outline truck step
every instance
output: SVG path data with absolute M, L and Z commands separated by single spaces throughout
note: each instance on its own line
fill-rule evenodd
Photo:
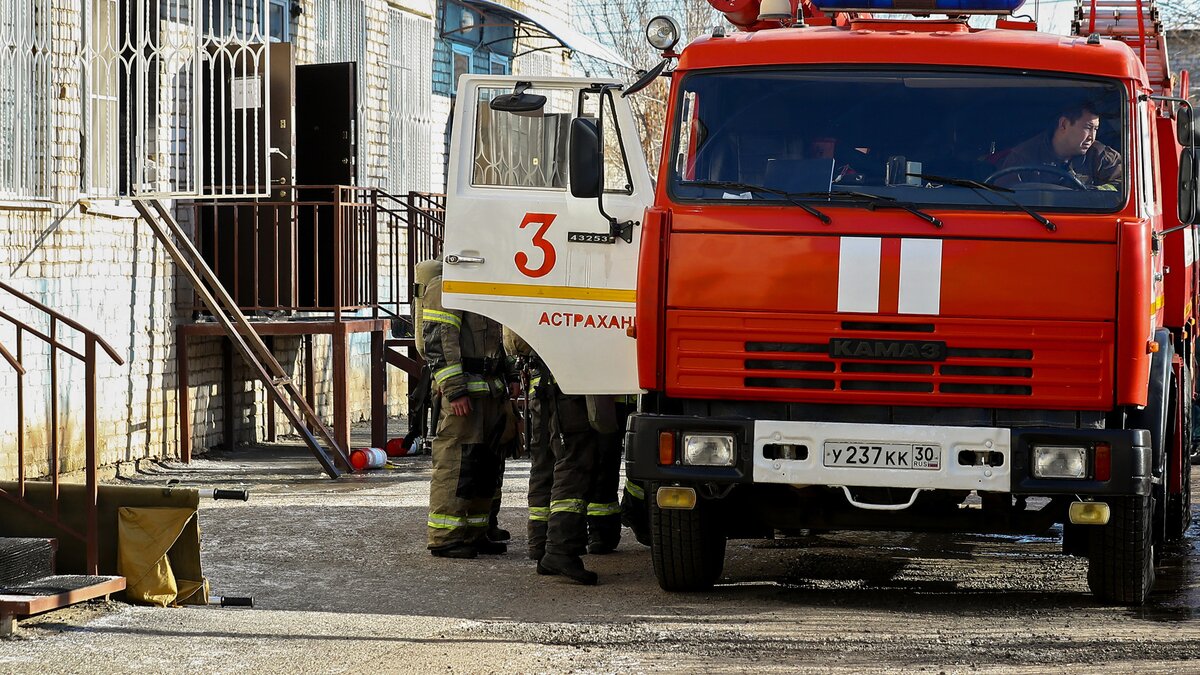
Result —
M 126 588 L 126 578 L 118 576 L 48 575 L 15 584 L 0 585 L 0 637 L 7 637 L 14 632 L 17 618 L 24 617 L 68 606 L 121 591 Z

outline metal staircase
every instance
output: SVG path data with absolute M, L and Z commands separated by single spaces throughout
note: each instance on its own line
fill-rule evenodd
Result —
M 197 295 L 256 376 L 264 385 L 266 390 L 330 477 L 353 471 L 344 448 L 339 446 L 332 433 L 308 403 L 294 381 L 287 374 L 197 249 L 160 200 L 136 200 L 134 205 L 177 266 L 189 279 Z
M 1075 35 L 1090 36 L 1094 34 L 1120 40 L 1137 52 L 1147 71 L 1151 84 L 1158 95 L 1173 96 L 1173 84 L 1163 26 L 1154 0 L 1078 0 L 1072 30 Z

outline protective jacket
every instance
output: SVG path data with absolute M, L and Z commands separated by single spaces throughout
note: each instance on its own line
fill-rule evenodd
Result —
M 442 278 L 438 277 L 431 281 L 425 291 L 422 313 L 422 328 L 426 360 L 432 373 L 435 389 L 452 401 L 467 395 L 475 397 L 506 396 L 506 383 L 518 381 L 518 376 L 508 364 L 503 350 L 502 329 L 498 323 L 478 314 L 446 308 L 442 305 Z
M 1002 168 L 1048 166 L 1055 167 L 1068 172 L 1086 186 L 1116 190 L 1120 190 L 1123 179 L 1122 159 L 1119 152 L 1097 141 L 1093 142 L 1085 154 L 1065 161 L 1059 159 L 1053 149 L 1051 136 L 1047 131 L 1016 146 L 1004 160 Z M 1055 179 L 1052 174 L 1047 173 L 1044 181 L 1053 183 Z M 1011 179 L 1004 183 L 1012 183 Z

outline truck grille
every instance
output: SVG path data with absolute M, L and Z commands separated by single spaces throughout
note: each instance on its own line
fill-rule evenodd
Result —
M 932 392 L 1027 396 L 1032 394 L 1032 387 L 1024 384 L 1008 384 L 1014 377 L 1020 381 L 1033 378 L 1033 369 L 1029 367 L 1013 367 L 994 365 L 912 364 L 830 358 L 824 361 L 746 359 L 745 366 L 748 371 L 776 370 L 853 374 L 870 373 L 924 377 L 915 380 L 883 379 L 842 379 L 841 388 L 849 391 Z M 948 357 L 965 364 L 971 359 L 1032 361 L 1032 349 L 986 349 L 948 348 Z M 772 387 L 834 390 L 839 382 L 835 379 L 809 379 L 745 377 L 745 385 L 751 387 Z M 745 350 L 752 353 L 773 352 L 784 354 L 829 354 L 829 344 L 813 344 L 746 342 Z M 938 381 L 940 378 L 986 378 L 1006 383 Z
M 939 319 L 936 323 L 918 322 L 844 321 L 826 316 L 769 316 L 680 310 L 668 313 L 668 393 L 686 396 L 731 396 L 762 399 L 914 405 L 993 405 L 1085 408 L 1089 406 L 1107 407 L 1111 400 L 1112 325 L 1105 323 Z M 832 349 L 834 341 L 861 346 L 857 353 Z M 922 359 L 917 349 L 931 345 Z

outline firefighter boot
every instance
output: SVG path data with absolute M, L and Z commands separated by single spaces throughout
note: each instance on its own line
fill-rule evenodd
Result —
M 547 522 L 545 516 L 538 517 L 533 512 L 535 507 L 531 507 L 531 516 L 528 522 L 528 558 L 531 560 L 540 560 L 545 554 L 547 534 Z M 543 508 L 544 511 L 548 511 L 548 508 Z
M 506 542 L 510 540 L 511 536 L 509 531 L 498 526 L 498 515 L 501 501 L 498 497 L 493 500 L 491 510 L 489 516 L 489 524 L 487 534 L 487 539 L 493 542 Z
M 543 575 L 561 575 L 583 585 L 595 585 L 598 581 L 598 575 L 594 572 L 587 570 L 584 566 L 582 559 L 578 556 L 548 553 L 537 564 L 537 573 Z
M 475 547 L 464 544 L 430 549 L 430 553 L 436 557 L 460 559 L 473 559 L 477 557 L 477 552 Z
M 490 540 L 487 535 L 476 540 L 473 545 L 479 554 L 494 555 L 501 555 L 507 552 L 507 543 Z
M 622 524 L 619 512 L 614 514 L 599 516 L 589 515 L 587 519 L 588 535 L 587 550 L 589 554 L 607 554 L 615 551 L 620 541 Z

